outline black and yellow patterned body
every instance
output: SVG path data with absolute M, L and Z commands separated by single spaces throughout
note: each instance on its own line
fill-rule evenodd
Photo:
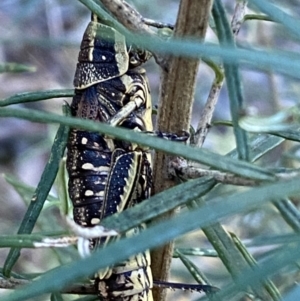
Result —
M 71 106 L 72 116 L 108 123 L 115 126 L 119 126 L 138 131 L 152 131 L 151 112 L 151 101 L 147 79 L 144 70 L 138 67 L 148 55 L 127 46 L 124 37 L 111 27 L 100 23 L 95 18 L 88 26 L 83 38 L 74 80 L 75 94 Z M 114 214 L 134 205 L 149 197 L 152 177 L 151 172 L 151 159 L 149 151 L 131 143 L 119 141 L 103 135 L 72 128 L 68 143 L 67 168 L 69 175 L 69 194 L 74 206 L 74 219 L 76 223 L 84 227 L 92 227 L 99 224 L 104 217 Z M 134 256 L 126 261 L 99 273 L 96 277 L 95 282 L 98 291 L 103 300 L 132 301 L 152 301 L 152 279 L 149 253 L 145 252 Z M 109 237 L 91 241 L 91 248 L 108 243 Z M 130 230 L 126 235 L 133 235 L 145 226 Z

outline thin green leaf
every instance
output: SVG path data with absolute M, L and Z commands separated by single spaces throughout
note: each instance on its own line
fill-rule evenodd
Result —
M 214 62 L 213 61 L 204 59 L 203 62 L 204 62 L 214 71 L 215 75 L 215 80 L 214 80 L 217 85 L 223 82 L 225 76 L 224 73 L 223 68 L 221 68 L 219 64 L 217 64 Z
M 21 234 L 17 235 L 0 235 L 0 248 L 38 248 L 37 244 L 40 243 L 47 241 L 49 237 L 42 234 L 27 234 L 19 235 Z M 58 239 L 60 239 L 62 234 L 63 235 L 69 234 L 66 230 L 65 232 L 61 232 L 60 231 L 61 235 L 57 237 L 58 233 L 54 234 L 56 235 L 51 236 L 51 240 Z
M 65 37 L 59 38 L 34 38 L 23 35 L 23 36 L 18 35 L 13 37 L 13 39 L 9 38 L 5 38 L 1 37 L 0 42 L 3 46 L 3 44 L 8 45 L 16 45 L 27 44 L 38 47 L 45 48 L 48 50 L 52 48 L 57 49 L 58 46 L 65 47 L 74 47 L 78 48 L 79 47 L 79 43 L 74 41 L 74 39 L 66 39 Z
M 239 119 L 239 123 L 241 127 L 248 131 L 255 132 L 266 132 L 286 130 L 292 128 L 290 127 L 299 125 L 299 109 L 296 107 L 293 107 L 286 109 L 269 116 L 245 116 Z
M 276 135 L 276 136 L 284 138 L 288 140 L 299 142 L 300 142 L 300 128 L 298 127 L 294 128 L 293 128 L 286 131 L 271 132 L 270 134 Z
M 282 123 L 273 124 L 271 125 L 267 124 L 265 119 L 264 118 L 250 117 L 245 117 L 247 118 L 243 118 L 240 122 L 241 127 L 246 130 L 250 132 L 262 133 L 264 132 L 271 133 L 279 131 L 286 131 L 292 129 L 293 129 L 293 125 Z
M 261 205 L 272 200 L 299 193 L 300 191 L 298 180 L 294 180 L 263 186 L 265 187 L 253 188 L 246 192 L 224 197 L 220 196 L 211 201 L 204 207 L 181 215 L 150 227 L 138 235 L 127 239 L 122 239 L 93 254 L 89 257 L 67 265 L 57 268 L 46 273 L 31 284 L 6 296 L 2 296 L 2 301 L 11 301 L 26 300 L 41 294 L 59 290 L 84 276 L 90 275 L 101 269 L 126 259 L 135 253 L 141 252 L 147 249 L 156 247 L 166 242 L 195 229 L 206 226 L 229 215 L 244 211 Z M 243 288 L 249 285 L 254 285 L 258 282 L 277 270 L 296 259 L 299 259 L 299 244 L 296 249 L 290 248 L 288 254 L 281 260 L 269 262 L 264 271 L 260 269 L 248 274 L 246 278 L 247 283 L 239 282 Z M 112 216 L 104 220 L 103 224 L 113 226 L 116 221 L 116 216 Z M 130 216 L 130 222 L 135 222 Z M 117 217 L 120 219 L 124 212 Z M 276 259 L 283 258 L 277 255 Z M 231 286 L 228 293 L 232 292 Z M 144 210 L 141 214 L 146 214 Z M 127 210 L 128 212 L 135 208 Z M 230 300 L 224 298 L 221 300 Z M 252 276 L 251 280 L 248 275 Z
M 202 272 L 198 269 L 198 267 L 183 254 L 177 250 L 176 254 L 177 256 L 182 262 L 185 266 L 196 281 L 200 284 L 207 284 L 212 285 Z
M 76 301 L 100 301 L 98 300 L 102 301 L 103 300 L 99 297 L 93 296 L 87 296 L 85 297 L 77 298 Z
M 270 17 L 265 15 L 251 14 L 246 14 L 244 17 L 243 22 L 244 20 L 244 22 L 253 20 L 264 21 L 274 22 L 274 20 Z
M 130 209 L 130 214 L 128 210 L 122 212 L 123 219 L 119 216 L 112 224 L 108 224 L 107 227 L 108 228 L 124 229 L 122 228 L 128 226 L 128 229 L 132 227 L 132 222 L 134 222 L 134 226 L 138 226 L 146 220 L 144 219 L 150 220 L 171 210 L 172 210 L 189 202 L 196 198 L 200 197 L 207 193 L 216 183 L 208 177 L 204 177 L 199 179 L 193 180 L 187 182 L 176 186 L 171 189 L 167 190 L 155 195 Z M 130 220 L 131 220 L 129 225 L 125 224 Z M 116 214 L 113 216 L 117 216 L 120 214 Z M 127 215 L 131 218 L 126 217 Z M 185 193 L 188 191 L 190 193 Z M 105 223 L 105 219 L 103 222 Z
M 184 158 L 211 166 L 218 169 L 230 172 L 249 178 L 260 180 L 267 180 L 271 181 L 275 179 L 274 175 L 265 169 L 243 161 L 236 160 L 216 154 L 204 149 L 196 149 L 190 146 L 183 145 L 179 143 L 168 141 L 140 133 L 121 128 L 112 127 L 107 124 L 76 118 L 61 116 L 56 114 L 24 109 L 1 108 L 0 112 L 0 116 L 5 117 L 14 117 L 44 123 L 58 123 L 73 127 L 79 128 L 91 131 L 98 132 L 112 136 L 121 140 L 134 142 L 140 145 L 145 145 L 164 152 L 184 157 Z
M 40 213 L 51 188 L 56 177 L 57 172 L 59 167 L 59 163 L 64 154 L 64 152 L 68 135 L 69 129 L 68 127 L 62 125 L 59 128 L 56 135 L 53 146 L 52 146 L 50 158 L 44 170 L 40 181 L 25 215 L 21 223 L 18 233 L 19 234 L 31 233 L 37 220 Z M 20 248 L 14 248 L 10 250 L 10 251 L 5 262 L 4 267 L 4 274 L 8 277 L 13 267 L 20 255 Z
M 266 245 L 268 246 L 282 244 L 287 244 L 299 241 L 300 239 L 300 238 L 299 234 L 291 233 L 293 234 L 276 235 L 256 237 L 256 238 L 249 240 L 243 243 L 248 247 L 264 246 Z
M 249 157 L 250 161 L 252 162 L 257 160 L 270 151 L 284 142 L 284 139 L 282 138 L 271 135 L 265 134 L 261 134 L 251 137 L 249 143 L 249 152 L 250 150 Z M 238 155 L 236 150 L 233 150 L 226 155 L 229 156 L 233 158 L 237 158 Z
M 230 234 L 235 244 L 240 252 L 251 267 L 257 267 L 258 265 L 256 261 L 252 255 L 250 254 L 245 246 L 241 241 L 235 234 L 231 233 Z M 266 279 L 263 283 L 263 285 L 266 290 L 274 301 L 279 301 L 282 299 L 280 293 L 272 281 L 268 279 Z
M 27 200 L 30 201 L 32 196 L 35 191 L 35 188 L 32 186 L 26 184 L 15 177 L 11 175 L 9 175 L 3 174 L 3 178 L 4 178 L 6 182 L 10 184 L 26 202 L 27 203 L 28 203 Z M 57 202 L 58 200 L 57 198 L 49 194 L 46 199 L 50 202 Z
M 248 268 L 247 263 L 236 247 L 229 235 L 218 221 L 213 224 L 208 226 L 202 229 L 208 239 L 218 254 L 219 257 L 229 272 L 232 276 L 234 278 L 240 273 L 241 269 L 245 269 Z M 190 208 L 196 208 L 205 206 L 207 204 L 202 198 L 190 203 Z
M 213 249 L 195 248 L 175 248 L 174 251 L 173 257 L 175 258 L 179 257 L 177 256 L 177 252 L 179 252 L 184 255 L 196 256 L 213 257 L 218 257 L 218 256 L 217 252 Z
M 239 119 L 239 125 L 244 129 L 250 132 L 256 132 L 261 133 L 263 132 L 272 134 L 290 140 L 299 142 L 300 140 L 299 116 L 299 111 L 297 107 L 293 107 L 286 110 L 277 113 L 271 116 L 264 117 L 250 116 L 246 116 Z
M 232 120 L 233 124 L 237 147 L 237 151 L 239 155 L 239 159 L 249 161 L 248 141 L 246 132 L 239 126 L 239 121 L 241 113 L 244 111 L 244 106 L 243 95 L 241 87 L 241 83 L 238 66 L 238 63 L 233 63 L 224 63 L 224 68 L 230 102 L 230 107 Z M 226 13 L 222 3 L 220 0 L 216 0 L 213 2 L 212 13 L 214 19 L 220 44 L 226 46 L 231 46 L 234 50 L 235 46 L 231 28 L 228 22 Z
M 278 210 L 283 218 L 292 229 L 296 232 L 300 232 L 300 213 L 297 207 L 288 199 L 284 199 L 279 201 L 274 202 L 274 205 Z
M 227 47 L 221 47 L 207 43 L 197 42 L 193 40 L 185 39 L 173 38 L 166 41 L 155 37 L 150 37 L 146 39 L 144 35 L 139 35 L 135 33 L 126 35 L 126 40 L 137 44 L 146 49 L 155 53 L 171 54 L 178 56 L 186 56 L 196 58 L 216 59 L 216 57 L 221 58 L 226 63 L 230 63 L 235 64 L 239 63 L 265 70 L 272 70 L 296 77 L 300 77 L 300 61 L 298 53 L 286 52 L 256 50 L 242 49 Z M 97 14 L 101 15 L 103 14 L 103 10 L 95 1 L 87 0 L 79 0 Z M 120 24 L 113 19 L 116 24 Z
M 228 270 L 232 275 L 235 278 L 240 274 L 242 269 L 248 268 L 248 264 L 243 256 L 220 224 L 216 221 L 214 224 L 204 228 L 203 229 L 207 237 L 217 251 L 218 255 Z M 250 160 L 256 160 L 266 152 L 283 142 L 283 139 L 269 135 L 259 135 L 251 138 L 249 147 L 250 153 Z M 236 150 L 233 151 L 226 155 L 228 156 L 237 157 L 238 155 Z M 257 295 L 261 295 L 261 289 L 253 288 Z M 209 193 L 206 197 L 210 198 Z M 196 201 L 200 203 L 200 200 Z
M 281 23 L 287 30 L 299 39 L 300 37 L 300 24 L 299 19 L 297 19 L 290 15 L 284 12 L 284 10 L 277 7 L 273 4 L 272 5 L 269 1 L 263 0 L 249 0 L 249 2 L 253 4 L 261 11 L 272 18 L 275 22 Z
M 25 65 L 16 63 L 4 63 L 0 64 L 0 73 L 10 72 L 11 73 L 29 72 L 34 72 L 36 71 L 36 67 L 32 66 Z
M 264 155 L 278 146 L 283 142 L 286 141 L 283 139 L 272 135 L 264 134 L 260 134 L 258 135 L 254 135 L 254 136 L 250 138 L 249 145 L 249 152 L 250 150 L 249 157 L 250 161 L 253 162 L 257 160 Z M 235 149 L 231 151 L 225 155 L 232 158 L 237 158 L 238 154 L 236 149 Z M 211 183 L 217 184 L 217 181 L 212 178 L 210 179 Z M 208 196 L 209 199 L 209 195 L 205 195 Z
M 233 242 L 224 230 L 220 224 L 221 223 L 216 222 L 208 227 L 202 228 L 209 240 L 217 251 L 220 258 L 234 278 L 239 274 L 243 268 L 247 268 L 248 264 L 247 263 L 240 252 L 236 247 Z M 256 160 L 266 152 L 283 142 L 283 139 L 269 135 L 259 135 L 253 137 L 250 141 L 249 150 L 250 148 L 250 160 Z M 237 151 L 235 150 L 226 155 L 228 156 L 237 157 Z M 253 288 L 257 295 L 261 295 L 261 290 Z M 271 289 L 271 293 L 273 292 Z
M 13 272 L 11 273 L 11 277 L 13 277 L 17 279 L 27 279 L 27 275 L 23 275 Z M 4 269 L 0 268 L 0 276 L 1 278 L 5 278 L 5 276 L 3 274 L 3 270 Z
M 143 39 L 142 46 L 150 50 L 167 54 L 171 54 L 179 56 L 186 56 L 194 58 L 202 58 L 211 59 L 215 57 L 221 58 L 226 63 L 233 64 L 240 63 L 242 65 L 255 67 L 262 70 L 271 70 L 295 77 L 300 78 L 300 73 L 299 69 L 300 65 L 300 61 L 299 57 L 296 53 L 285 51 L 274 51 L 254 50 L 234 48 L 227 46 L 220 47 L 210 44 L 205 44 L 185 39 L 173 39 L 169 41 L 163 41 L 153 38 Z
M 60 211 L 63 216 L 68 216 L 71 211 L 72 211 L 71 208 L 72 204 L 69 200 L 68 191 L 68 180 L 67 182 L 68 176 L 66 170 L 66 162 L 64 158 L 63 160 L 61 160 L 56 180 L 56 184 L 58 192 L 59 199 L 60 201 L 60 206 L 59 204 Z
M 56 231 L 52 232 L 35 233 L 27 234 L 21 234 L 11 235 L 13 234 L 5 235 L 0 235 L 0 247 L 3 248 L 7 248 L 17 246 L 15 247 L 26 248 L 35 248 L 35 246 L 33 246 L 33 242 L 40 242 L 44 240 L 42 239 L 49 238 L 50 236 L 51 239 L 58 238 L 62 236 L 70 235 L 71 234 L 67 231 Z M 12 244 L 14 245 L 9 245 Z
M 281 247 L 276 251 L 267 259 L 262 262 L 259 267 L 254 267 L 251 271 L 247 271 L 247 273 L 242 273 L 238 279 L 235 279 L 235 283 L 228 286 L 219 293 L 216 293 L 213 300 L 220 301 L 226 300 L 230 300 L 238 291 L 246 290 L 247 287 L 252 286 L 257 286 L 261 283 L 267 278 L 277 272 L 281 269 L 299 260 L 299 252 L 300 242 L 292 245 Z
M 31 92 L 27 92 L 19 93 L 5 99 L 0 100 L 0 107 L 8 106 L 8 105 L 32 102 L 49 99 L 55 98 L 72 97 L 74 96 L 74 89 L 58 89 L 54 90 L 48 90 Z

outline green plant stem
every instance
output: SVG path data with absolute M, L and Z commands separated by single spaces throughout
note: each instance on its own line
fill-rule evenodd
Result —
M 233 63 L 229 64 L 225 62 L 224 67 L 225 76 L 227 84 L 230 101 L 230 106 L 232 119 L 236 141 L 238 154 L 240 159 L 248 161 L 249 157 L 248 140 L 246 132 L 239 126 L 239 119 L 244 110 L 244 106 L 243 95 L 241 87 L 241 83 L 238 66 L 238 63 Z M 227 16 L 221 0 L 214 0 L 213 5 L 212 12 L 216 26 L 218 37 L 221 45 L 230 46 L 234 48 L 235 44 L 231 28 L 227 20 Z
M 36 70 L 37 69 L 33 66 L 29 66 L 21 64 L 15 63 L 3 63 L 1 64 L 0 65 L 0 73 L 9 72 L 13 73 L 26 72 L 35 72 Z
M 31 102 L 55 98 L 72 97 L 74 96 L 74 89 L 59 89 L 55 90 L 49 90 L 30 92 L 25 92 L 14 95 L 5 99 L 0 100 L 0 107 L 8 106 L 8 105 L 24 103 Z
M 90 275 L 102 268 L 112 265 L 117 262 L 121 262 L 132 255 L 143 251 L 155 247 L 197 228 L 206 226 L 231 214 L 233 214 L 254 208 L 271 201 L 275 198 L 280 198 L 290 195 L 296 194 L 300 192 L 298 180 L 294 180 L 281 183 L 271 184 L 227 197 L 217 197 L 209 203 L 203 208 L 198 208 L 192 212 L 185 213 L 175 218 L 160 223 L 147 229 L 138 235 L 126 239 L 122 239 L 93 254 L 89 257 L 61 267 L 59 267 L 46 273 L 27 287 L 12 293 L 8 296 L 2 297 L 2 301 L 14 301 L 25 300 L 41 294 L 53 291 L 57 291 L 79 279 L 81 277 Z M 236 291 L 236 287 L 244 288 L 250 284 L 252 286 L 284 266 L 299 258 L 299 244 L 295 244 L 297 246 L 289 248 L 289 256 L 281 256 L 286 253 L 280 250 L 276 254 L 276 261 L 270 262 L 261 269 L 256 269 L 238 282 L 239 283 L 224 290 L 229 295 Z M 115 223 L 126 212 L 121 212 L 117 219 L 116 215 L 103 220 L 103 225 L 107 226 L 109 219 L 111 227 L 114 219 Z M 130 219 L 131 224 L 135 222 L 131 217 Z M 217 300 L 229 300 L 228 298 L 222 299 Z M 135 208 L 127 210 L 127 213 Z M 147 214 L 144 210 L 142 213 Z
M 231 233 L 230 234 L 230 235 L 239 251 L 247 262 L 251 267 L 257 267 L 258 265 L 256 261 L 253 256 L 249 253 L 247 249 L 241 241 L 235 234 Z M 281 295 L 276 287 L 272 281 L 268 279 L 267 279 L 263 282 L 263 286 L 270 296 L 274 301 L 278 301 L 282 300 L 282 299 Z
M 45 201 L 56 177 L 57 172 L 59 167 L 59 162 L 63 156 L 66 145 L 69 129 L 67 126 L 61 125 L 58 130 L 51 151 L 50 157 L 48 162 L 43 172 L 41 179 L 33 196 L 30 204 L 18 230 L 18 234 L 24 234 L 31 233 L 42 209 Z M 20 255 L 20 248 L 12 248 L 9 253 L 6 259 L 4 266 L 4 276 L 9 277 L 13 267 Z
M 171 154 L 181 156 L 189 160 L 205 164 L 220 170 L 226 171 L 249 178 L 260 180 L 274 181 L 275 177 L 272 173 L 265 169 L 247 162 L 245 162 L 216 154 L 204 149 L 196 149 L 190 146 L 182 145 L 179 143 L 165 140 L 129 130 L 121 128 L 116 128 L 104 123 L 95 122 L 78 118 L 62 116 L 56 114 L 43 112 L 34 110 L 5 108 L 0 109 L 0 117 L 15 117 L 32 121 L 44 123 L 59 123 L 68 126 L 106 134 L 121 140 L 134 142 L 140 145 L 144 145 Z

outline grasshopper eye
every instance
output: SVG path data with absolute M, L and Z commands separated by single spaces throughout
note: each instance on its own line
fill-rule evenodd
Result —
M 139 66 L 149 60 L 152 56 L 152 55 L 150 52 L 143 49 L 137 48 L 133 46 L 131 46 L 129 52 L 129 64 L 130 68 L 134 68 Z

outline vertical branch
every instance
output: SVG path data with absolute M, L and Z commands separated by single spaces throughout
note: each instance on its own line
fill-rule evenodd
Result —
M 170 57 L 168 61 L 168 70 L 162 72 L 162 82 L 160 94 L 160 100 L 157 126 L 159 130 L 170 132 L 180 132 L 189 128 L 191 115 L 191 110 L 194 98 L 195 82 L 199 64 L 199 60 L 180 57 Z M 174 35 L 178 37 L 186 36 L 200 39 L 204 38 L 206 32 L 211 4 L 211 0 L 182 0 L 180 6 Z M 173 248 L 173 243 L 169 243 L 163 247 L 155 250 L 151 253 L 152 261 L 152 268 L 154 279 L 161 280 L 166 280 L 168 276 Z M 157 152 L 154 164 L 154 192 L 157 193 L 166 189 L 174 185 L 174 182 L 169 179 L 167 173 L 168 156 Z M 154 289 L 154 300 L 161 301 L 165 299 L 165 291 Z M 167 219 L 175 213 L 171 212 L 161 219 Z
M 208 98 L 202 113 L 200 117 L 193 143 L 195 145 L 198 147 L 202 147 L 210 126 L 216 104 L 217 103 L 220 91 L 223 86 L 224 82 L 224 72 L 223 67 L 217 65 L 210 61 L 205 62 L 214 70 L 215 74 L 215 79 L 210 90 Z M 247 1 L 240 1 L 242 2 L 237 2 L 231 23 L 231 27 L 234 39 L 238 35 L 240 28 L 243 22 L 247 6 Z
M 198 147 L 202 147 L 209 130 L 215 107 L 217 103 L 220 92 L 224 82 L 224 76 L 222 68 L 211 62 L 207 62 L 215 72 L 216 76 L 210 90 L 207 101 L 201 114 L 199 120 L 196 132 L 193 141 L 190 143 Z

